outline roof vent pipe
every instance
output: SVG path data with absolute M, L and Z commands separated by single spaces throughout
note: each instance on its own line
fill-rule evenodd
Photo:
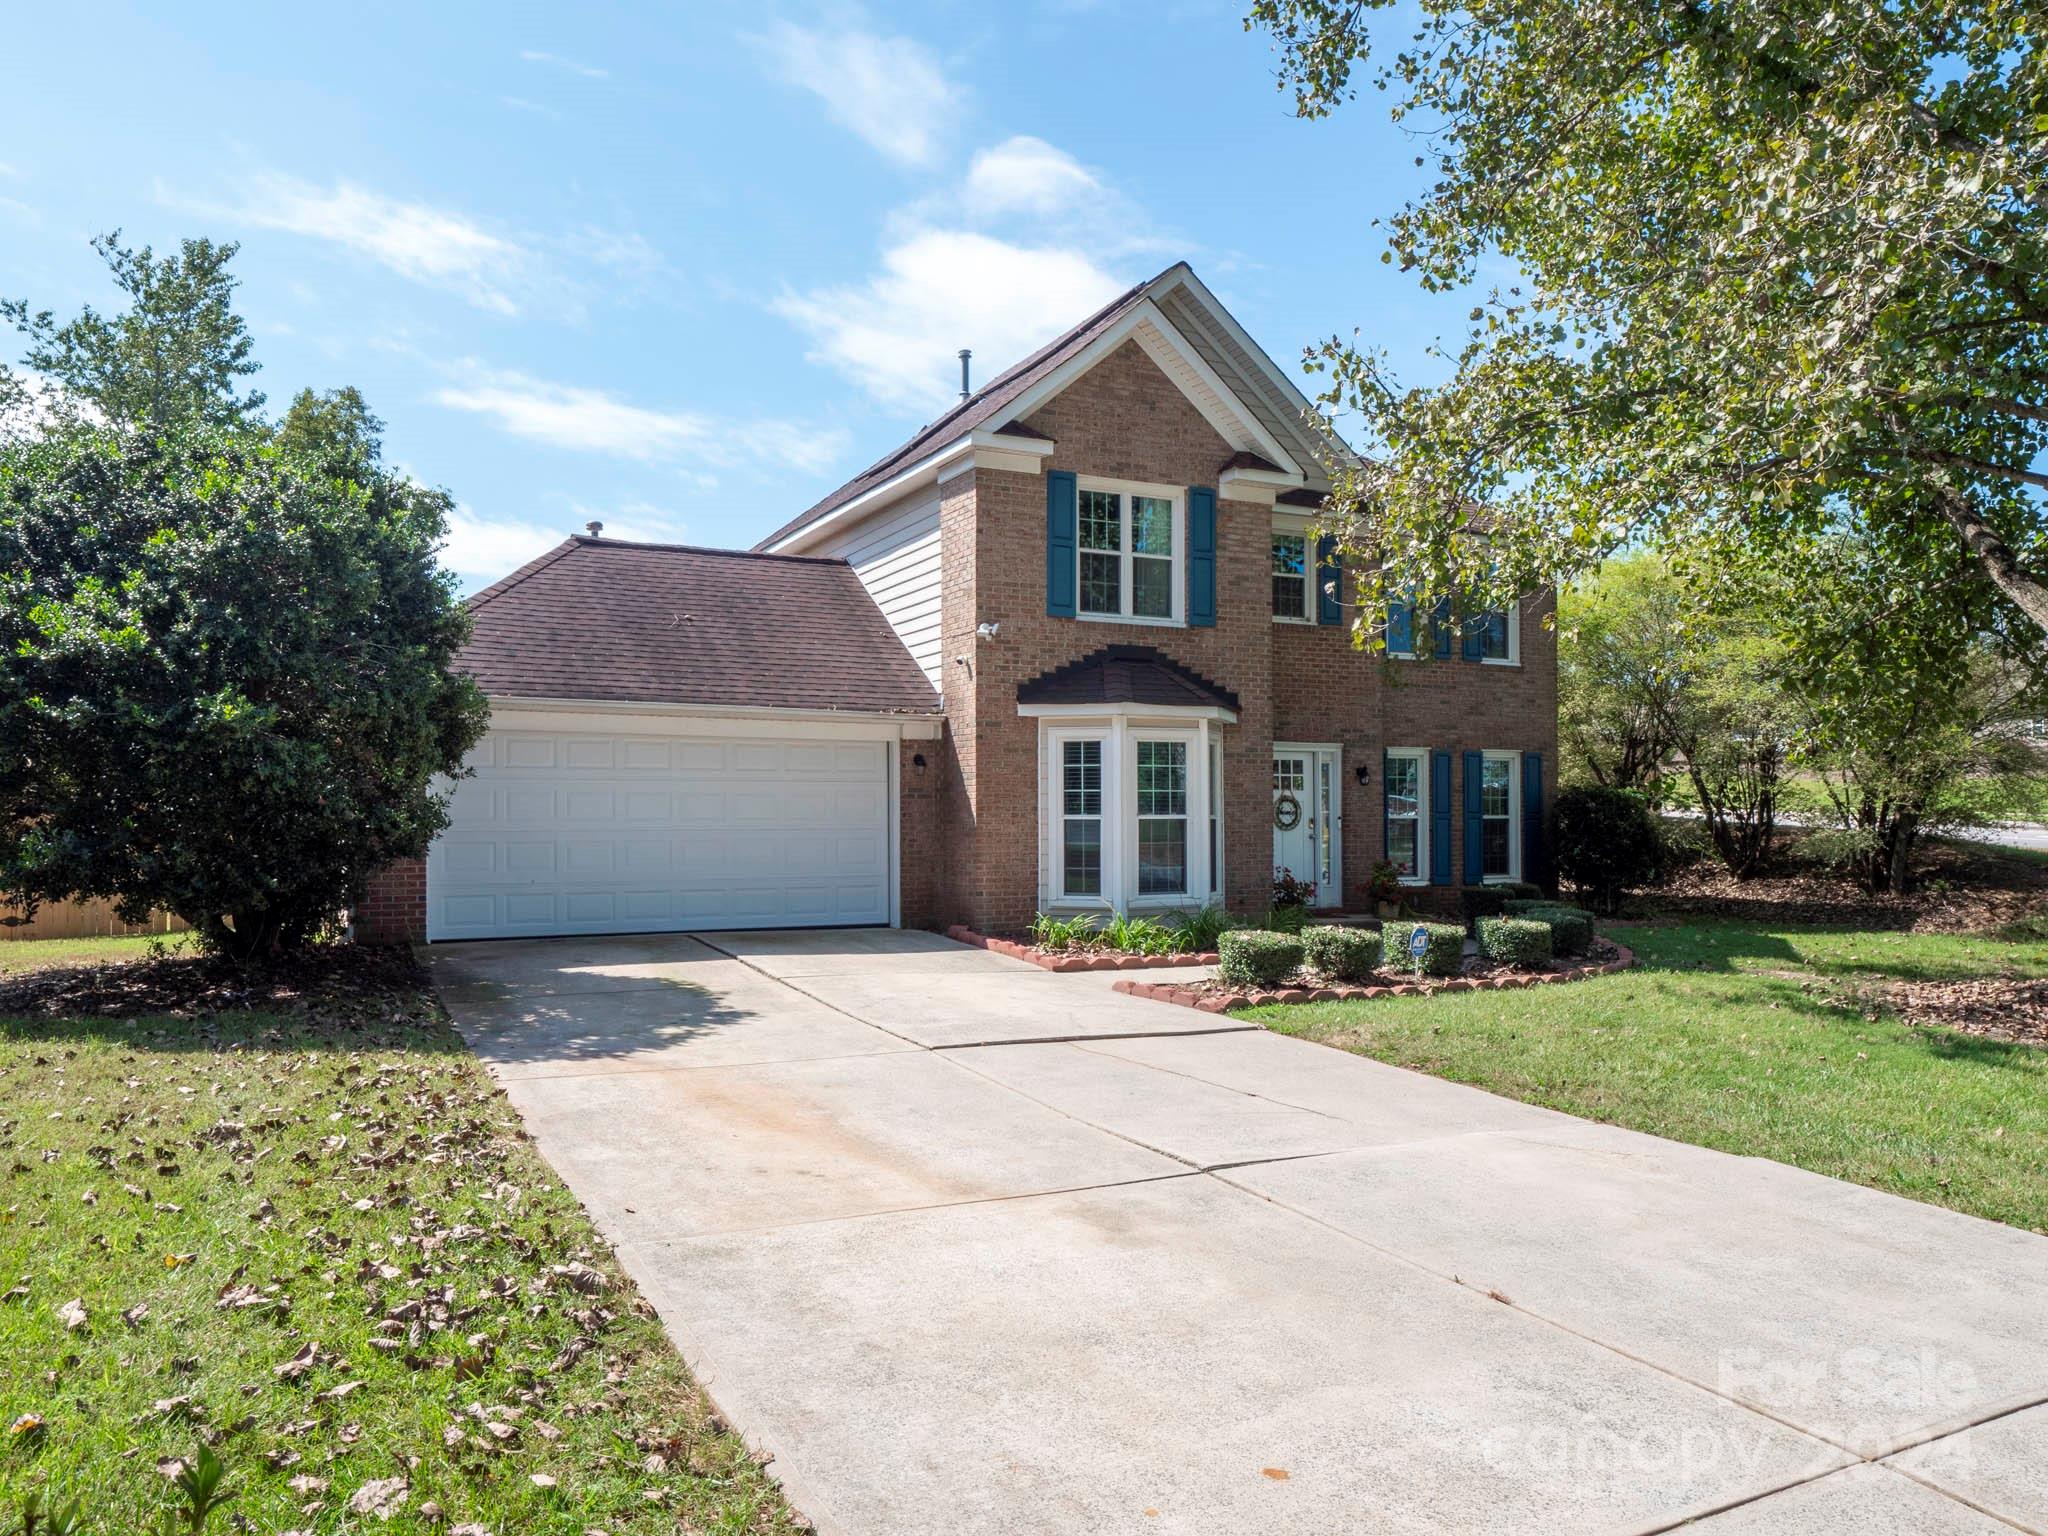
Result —
M 970 398 L 969 365 L 972 354 L 970 349 L 961 349 L 958 353 L 961 379 L 959 400 L 964 403 Z
M 600 521 L 592 520 L 586 524 L 587 533 L 590 538 L 597 539 L 601 537 L 604 524 Z

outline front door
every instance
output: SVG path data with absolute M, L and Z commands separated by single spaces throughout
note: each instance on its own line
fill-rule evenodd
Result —
M 1342 907 L 1337 772 L 1339 753 L 1337 747 L 1276 744 L 1273 757 L 1273 825 L 1275 878 L 1285 873 L 1316 888 L 1309 904 L 1320 907 Z

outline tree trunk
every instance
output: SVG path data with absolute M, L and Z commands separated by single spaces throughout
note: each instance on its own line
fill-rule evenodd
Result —
M 2043 631 L 2048 633 L 2048 585 L 2023 566 L 2002 536 L 1979 516 L 1968 498 L 1959 492 L 1945 492 L 1940 499 L 1941 509 L 1970 553 L 1984 569 L 1991 583 Z

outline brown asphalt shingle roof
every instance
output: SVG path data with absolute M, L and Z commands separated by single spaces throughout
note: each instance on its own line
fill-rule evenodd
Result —
M 1122 703 L 1218 706 L 1234 711 L 1240 706 L 1237 696 L 1150 646 L 1114 644 L 1019 684 L 1017 691 L 1018 704 L 1091 704 Z
M 882 483 L 936 449 L 1003 416 L 1010 405 L 1115 323 L 1143 297 L 1164 272 L 1131 288 L 1068 331 L 1002 373 L 951 410 L 919 430 L 908 441 L 760 541 L 754 548 L 764 550 Z M 1001 433 L 1043 439 L 1045 435 L 1013 421 L 995 430 Z
M 569 540 L 469 599 L 474 628 L 458 662 L 492 696 L 821 709 L 869 713 L 936 713 L 940 702 L 927 679 L 845 561 L 578 537 Z

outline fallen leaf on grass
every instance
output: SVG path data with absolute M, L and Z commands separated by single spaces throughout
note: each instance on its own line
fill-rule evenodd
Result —
M 381 1521 L 390 1521 L 404 1505 L 409 1492 L 409 1484 L 403 1476 L 369 1481 L 361 1486 L 350 1499 L 348 1508 L 351 1513 L 372 1515 Z
M 82 1302 L 82 1298 L 75 1298 L 61 1304 L 55 1309 L 57 1317 L 64 1325 L 67 1331 L 76 1332 L 86 1328 L 88 1321 L 88 1313 Z
M 301 1474 L 290 1479 L 286 1485 L 291 1491 L 303 1497 L 324 1494 L 331 1484 L 329 1479 L 308 1474 Z
M 543 1473 L 533 1473 L 528 1477 L 534 1487 L 543 1490 L 549 1490 L 557 1487 L 557 1480 L 551 1475 Z
M 132 1328 L 136 1327 L 149 1316 L 150 1309 L 147 1303 L 139 1303 L 123 1311 L 120 1315 L 122 1322 Z

